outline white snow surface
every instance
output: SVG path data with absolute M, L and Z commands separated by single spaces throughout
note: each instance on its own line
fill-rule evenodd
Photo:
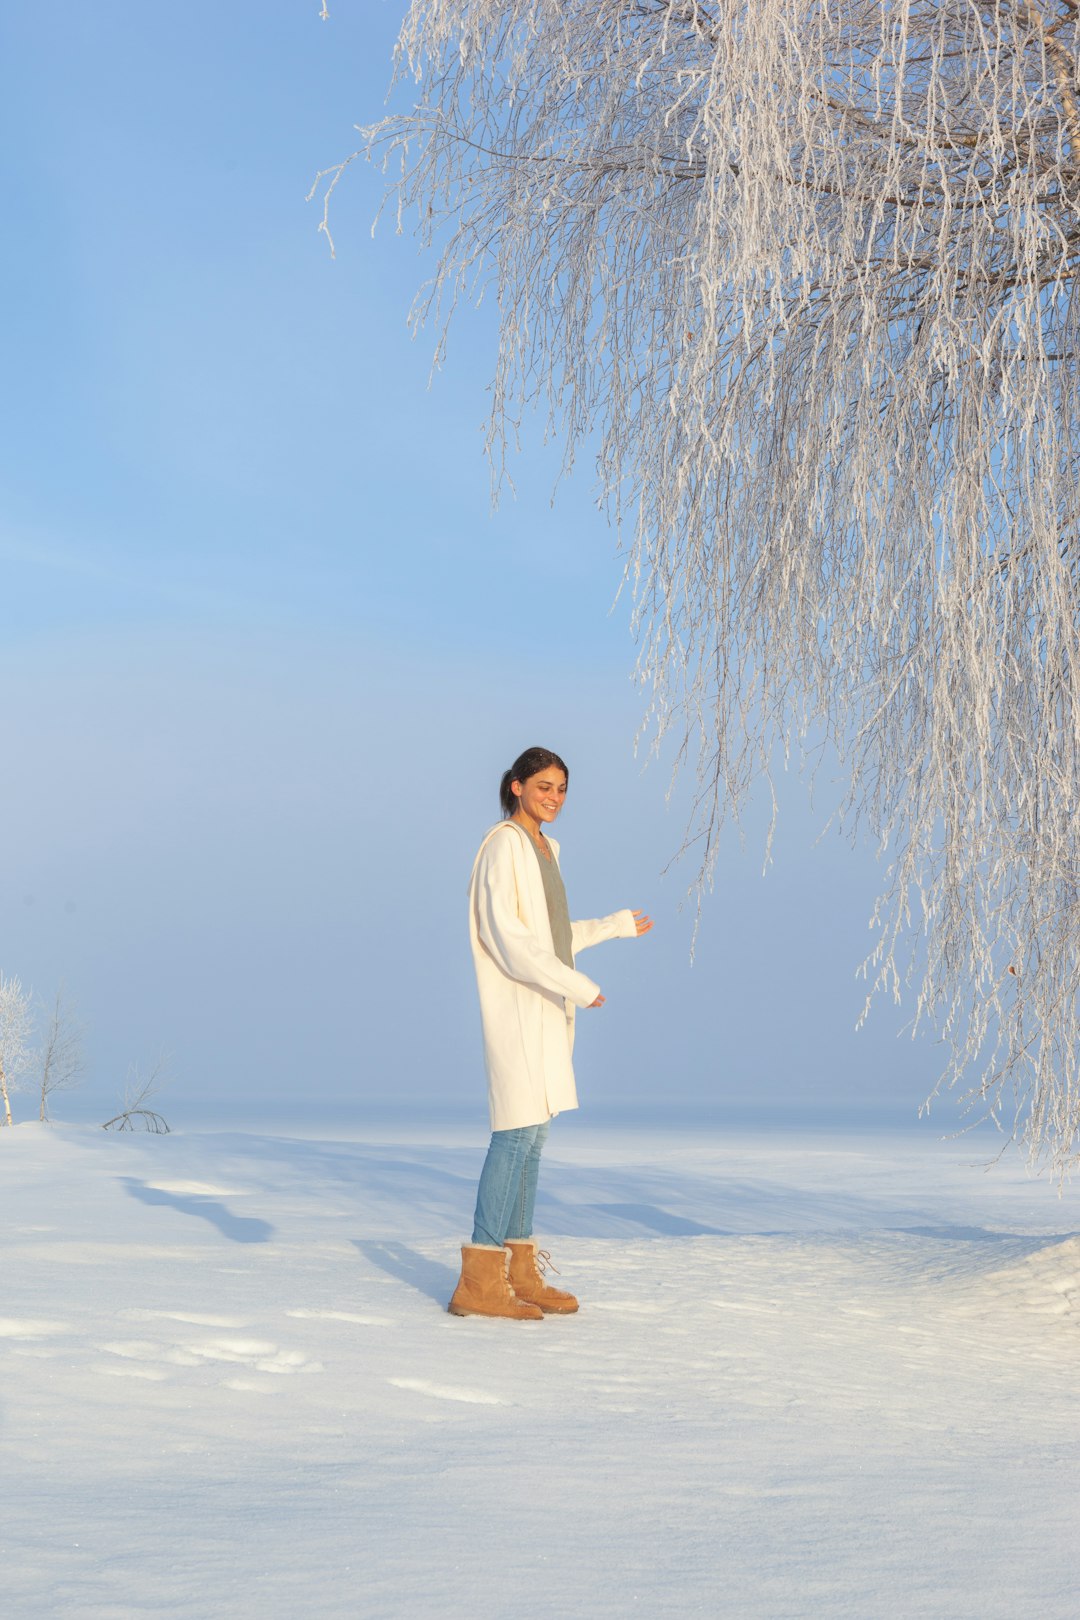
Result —
M 1076 1204 L 1008 1159 L 986 1170 L 975 1145 L 901 1132 L 855 1135 L 561 1130 L 557 1121 L 544 1167 L 537 1232 L 583 1305 L 579 1315 L 523 1325 L 446 1314 L 485 1142 L 449 1129 L 328 1137 L 224 1133 L 125 1138 L 85 1127 L 24 1125 L 0 1132 L 3 1613 L 13 1620 L 115 1620 L 160 1615 L 205 1620 L 546 1616 L 906 1617 L 952 1620 L 1073 1620 L 1080 1611 L 1080 1246 Z

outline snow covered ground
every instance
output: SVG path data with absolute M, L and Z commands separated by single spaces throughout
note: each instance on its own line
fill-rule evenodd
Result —
M 1075 1195 L 1029 1179 L 1014 1159 L 984 1171 L 985 1142 L 939 1142 L 927 1131 L 870 1135 L 611 1131 L 558 1121 L 546 1166 L 539 1229 L 583 1306 L 579 1316 L 518 1326 L 445 1314 L 484 1144 L 478 1132 L 371 1129 L 350 1139 L 228 1133 L 119 1138 L 88 1127 L 27 1125 L 0 1132 L 3 1613 L 13 1620 L 117 1620 L 161 1614 L 198 1620 L 544 1616 L 932 1617 L 936 1620 L 1073 1620 L 1080 1611 L 1080 1228 Z

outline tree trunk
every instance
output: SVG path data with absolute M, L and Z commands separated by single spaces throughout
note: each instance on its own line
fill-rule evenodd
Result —
M 5 1124 L 9 1126 L 13 1125 L 7 1082 L 3 1067 L 2 1061 L 0 1061 L 0 1096 L 3 1102 L 5 1115 Z

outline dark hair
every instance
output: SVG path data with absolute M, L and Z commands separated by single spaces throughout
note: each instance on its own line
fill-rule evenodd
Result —
M 565 762 L 553 751 L 539 747 L 533 747 L 525 750 L 502 776 L 499 793 L 504 818 L 512 816 L 516 809 L 518 802 L 511 790 L 511 783 L 516 780 L 522 783 L 546 768 L 554 766 L 563 771 L 568 784 L 569 772 Z

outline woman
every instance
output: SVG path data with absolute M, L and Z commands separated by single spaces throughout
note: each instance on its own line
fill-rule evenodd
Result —
M 452 1314 L 538 1319 L 547 1312 L 566 1314 L 579 1308 L 575 1296 L 547 1285 L 541 1267 L 549 1257 L 533 1242 L 532 1223 L 539 1163 L 552 1116 L 578 1106 L 571 1060 L 575 1009 L 604 1005 L 598 985 L 575 968 L 575 952 L 605 939 L 642 936 L 653 924 L 643 913 L 625 909 L 598 920 L 571 923 L 558 863 L 558 845 L 543 832 L 561 812 L 568 786 L 568 768 L 552 751 L 534 747 L 525 751 L 502 777 L 500 796 L 504 820 L 485 836 L 474 864 L 470 885 L 470 936 L 479 992 L 492 1128 L 491 1141 L 480 1180 L 471 1243 L 462 1245 L 462 1273 L 448 1308 Z

